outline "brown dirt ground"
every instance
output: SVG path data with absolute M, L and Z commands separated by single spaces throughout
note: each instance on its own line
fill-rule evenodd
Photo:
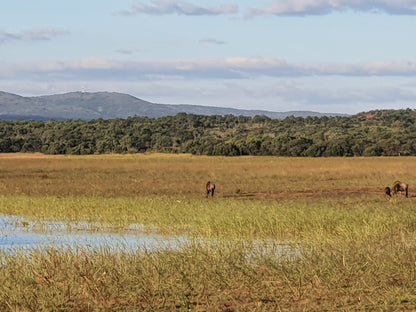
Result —
M 218 196 L 223 198 L 250 199 L 267 199 L 300 198 L 305 198 L 334 197 L 332 198 L 341 197 L 350 197 L 368 195 L 374 195 L 379 194 L 380 196 L 384 196 L 388 198 L 384 193 L 384 189 L 370 188 L 362 188 L 360 189 L 338 189 L 318 190 L 283 191 L 278 193 L 270 192 L 267 193 L 257 192 L 234 194 L 225 194 Z M 409 194 L 409 198 L 416 197 L 416 195 Z M 404 197 L 404 195 L 399 194 L 395 197 Z

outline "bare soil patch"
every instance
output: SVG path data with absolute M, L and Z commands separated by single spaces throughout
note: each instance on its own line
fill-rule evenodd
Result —
M 381 196 L 385 196 L 382 188 L 372 188 L 350 189 L 344 189 L 338 188 L 340 189 L 318 190 L 296 190 L 292 191 L 272 192 L 251 192 L 236 194 L 225 194 L 219 197 L 227 198 L 246 199 L 272 199 L 295 198 L 308 198 L 331 197 L 336 198 L 343 197 L 360 196 L 368 194 L 374 195 L 378 194 Z M 413 196 L 409 195 L 409 197 L 416 197 L 416 195 Z

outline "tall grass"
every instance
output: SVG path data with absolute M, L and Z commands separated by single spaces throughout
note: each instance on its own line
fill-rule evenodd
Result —
M 83 311 L 156 311 L 300 311 L 359 311 L 387 311 L 410 310 L 415 308 L 415 248 L 402 242 L 385 245 L 379 241 L 326 243 L 325 239 L 320 246 L 313 244 L 304 246 L 305 250 L 301 258 L 287 259 L 267 254 L 255 261 L 247 261 L 247 245 L 242 242 L 224 243 L 213 245 L 190 244 L 180 251 L 129 253 L 114 254 L 104 250 L 92 253 L 87 250 L 71 251 L 60 251 L 52 249 L 13 256 L 0 255 L 2 265 L 0 269 L 0 310 L 5 311 L 54 311 L 58 310 Z
M 412 184 L 416 181 L 415 158 L 334 158 L 326 159 L 255 157 L 228 158 L 181 155 L 116 155 L 81 157 L 45 157 L 41 155 L 0 155 L 0 213 L 26 216 L 28 221 L 56 219 L 74 222 L 86 220 L 123 231 L 133 224 L 140 224 L 150 231 L 187 235 L 191 240 L 182 249 L 115 253 L 104 248 L 100 251 L 51 249 L 11 254 L 0 253 L 0 311 L 9 311 L 302 311 L 411 311 L 416 309 L 416 218 Z M 410 198 L 383 196 L 383 187 L 397 179 L 401 179 L 410 184 Z M 207 179 L 217 182 L 218 194 L 213 198 L 205 198 L 203 187 Z
M 374 237 L 392 230 L 403 231 L 414 231 L 416 226 L 416 217 L 413 199 L 399 198 L 395 200 L 389 200 L 382 195 L 360 196 L 341 198 L 310 198 L 267 200 L 240 200 L 227 198 L 217 199 L 174 199 L 167 197 L 119 197 L 115 198 L 74 196 L 60 198 L 52 196 L 41 197 L 22 195 L 0 195 L 0 213 L 26 216 L 35 220 L 39 219 L 46 220 L 56 219 L 71 222 L 82 222 L 86 221 L 124 230 L 133 224 L 144 225 L 149 231 L 153 230 L 167 234 L 184 234 L 197 237 L 208 237 L 227 238 L 232 237 L 248 239 L 302 239 L 311 240 L 317 235 L 326 237 L 342 235 L 343 239 L 358 239 L 369 236 Z

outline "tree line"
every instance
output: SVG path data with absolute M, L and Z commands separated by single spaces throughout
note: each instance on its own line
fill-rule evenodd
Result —
M 416 155 L 416 111 L 409 109 L 405 110 L 378 110 L 345 117 L 288 117 L 284 119 L 273 119 L 263 116 L 250 117 L 229 115 L 221 116 L 192 115 L 183 113 L 173 116 L 159 118 L 131 117 L 126 119 L 68 120 L 63 121 L 9 120 L 0 120 L 0 153 L 27 152 L 39 152 L 47 154 L 76 154 L 129 153 L 156 152 L 235 156 L 242 155 L 306 156 L 313 157 L 346 156 L 396 156 Z

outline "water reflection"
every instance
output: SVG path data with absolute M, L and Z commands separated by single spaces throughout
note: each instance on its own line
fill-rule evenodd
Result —
M 150 234 L 144 233 L 142 226 L 131 226 L 126 233 L 116 233 L 107 231 L 99 230 L 99 226 L 86 223 L 44 222 L 34 222 L 18 216 L 0 216 L 0 250 L 10 253 L 17 251 L 51 247 L 58 248 L 85 248 L 96 250 L 103 248 L 110 251 L 129 251 L 136 252 L 140 250 L 152 251 L 152 250 L 175 249 L 180 248 L 188 240 L 184 237 L 168 237 L 160 235 L 154 233 Z
M 153 233 L 147 233 L 145 227 L 140 225 L 131 225 L 122 233 L 111 231 L 102 225 L 83 222 L 74 223 L 64 222 L 44 222 L 16 216 L 8 216 L 0 215 L 0 251 L 12 254 L 18 251 L 22 251 L 48 248 L 69 249 L 76 250 L 80 248 L 84 250 L 98 251 L 104 249 L 111 252 L 129 252 L 175 250 L 194 244 L 201 246 L 218 248 L 222 244 L 240 245 L 245 251 L 245 259 L 251 263 L 258 263 L 266 259 L 277 260 L 292 260 L 302 257 L 302 249 L 298 245 L 291 243 L 284 243 L 270 240 L 244 241 L 219 241 L 211 239 L 191 239 L 184 236 L 164 236 Z

